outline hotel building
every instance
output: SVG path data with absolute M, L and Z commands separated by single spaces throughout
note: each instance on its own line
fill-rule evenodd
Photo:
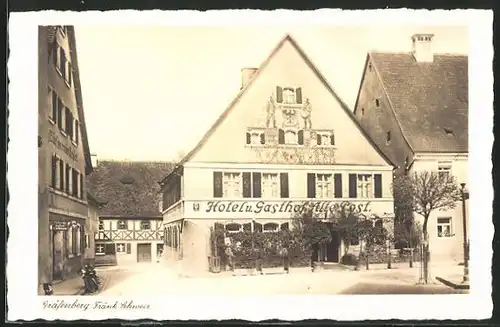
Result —
M 292 37 L 287 35 L 279 43 L 259 68 L 246 68 L 242 70 L 242 86 L 239 93 L 195 148 L 186 155 L 169 175 L 161 181 L 163 196 L 163 220 L 166 230 L 166 256 L 178 261 L 185 272 L 208 271 L 210 252 L 210 229 L 216 223 L 224 224 L 228 234 L 248 228 L 265 232 L 286 228 L 301 204 L 310 201 L 318 206 L 331 207 L 347 206 L 368 216 L 375 214 L 392 222 L 393 204 L 391 185 L 394 166 L 370 139 L 358 123 L 351 111 L 335 92 Z M 324 246 L 319 261 L 339 262 L 345 246 L 335 234 L 331 242 Z

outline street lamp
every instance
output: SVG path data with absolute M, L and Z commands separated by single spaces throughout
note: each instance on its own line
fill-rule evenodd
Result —
M 465 183 L 461 183 L 461 196 L 462 204 L 463 226 L 463 238 L 464 260 L 464 270 L 463 283 L 465 283 L 469 282 L 468 256 L 468 241 L 467 234 L 466 211 L 466 205 L 465 201 L 469 198 L 469 194 L 465 191 Z

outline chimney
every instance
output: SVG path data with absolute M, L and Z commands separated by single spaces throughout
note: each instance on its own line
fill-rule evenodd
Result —
M 432 34 L 416 34 L 412 36 L 412 52 L 417 62 L 433 62 L 432 40 L 434 35 Z
M 91 157 L 91 161 L 92 167 L 95 167 L 93 168 L 97 167 L 98 163 L 97 156 L 96 154 L 92 154 L 90 155 Z
M 242 78 L 242 83 L 241 88 L 242 90 L 246 86 L 258 69 L 256 68 L 244 68 L 241 70 Z

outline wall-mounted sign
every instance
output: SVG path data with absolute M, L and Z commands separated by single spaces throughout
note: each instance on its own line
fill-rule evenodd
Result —
M 52 224 L 52 230 L 57 231 L 63 231 L 68 229 L 68 222 L 62 221 L 54 221 Z
M 67 156 L 76 161 L 77 161 L 78 157 L 77 153 L 72 145 L 66 145 L 54 131 L 50 130 L 49 131 L 49 142 L 53 144 L 60 150 L 64 152 Z

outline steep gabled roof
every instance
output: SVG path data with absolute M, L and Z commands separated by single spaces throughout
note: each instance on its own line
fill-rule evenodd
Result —
M 288 41 L 297 51 L 303 59 L 306 64 L 310 67 L 336 100 L 339 102 L 342 108 L 351 119 L 375 150 L 385 159 L 387 163 L 394 166 L 390 159 L 385 155 L 371 139 L 358 122 L 351 111 L 346 104 L 337 94 L 329 84 L 326 79 L 312 62 L 294 39 L 287 33 L 276 46 L 252 76 L 251 80 L 241 89 L 233 100 L 226 109 L 211 127 L 196 146 L 178 163 L 179 167 L 188 162 L 231 112 L 235 105 L 259 76 L 279 50 Z M 161 181 L 164 182 L 170 177 L 168 176 Z
M 104 216 L 129 217 L 160 217 L 159 206 L 159 186 L 156 182 L 173 169 L 174 164 L 170 162 L 139 162 L 117 161 L 99 161 L 91 175 L 87 176 L 87 186 L 91 193 L 97 198 L 107 202 L 99 213 Z
M 405 138 L 414 152 L 468 152 L 468 57 L 464 55 L 435 54 L 433 62 L 428 63 L 417 62 L 411 53 L 384 53 L 372 52 L 368 55 L 381 80 L 390 102 L 391 106 Z
M 66 26 L 68 41 L 69 42 L 70 54 L 73 70 L 73 80 L 79 120 L 81 124 L 81 135 L 82 143 L 84 151 L 85 165 L 85 171 L 88 176 L 92 171 L 92 164 L 89 145 L 85 118 L 81 88 L 80 78 L 76 44 L 74 26 Z

